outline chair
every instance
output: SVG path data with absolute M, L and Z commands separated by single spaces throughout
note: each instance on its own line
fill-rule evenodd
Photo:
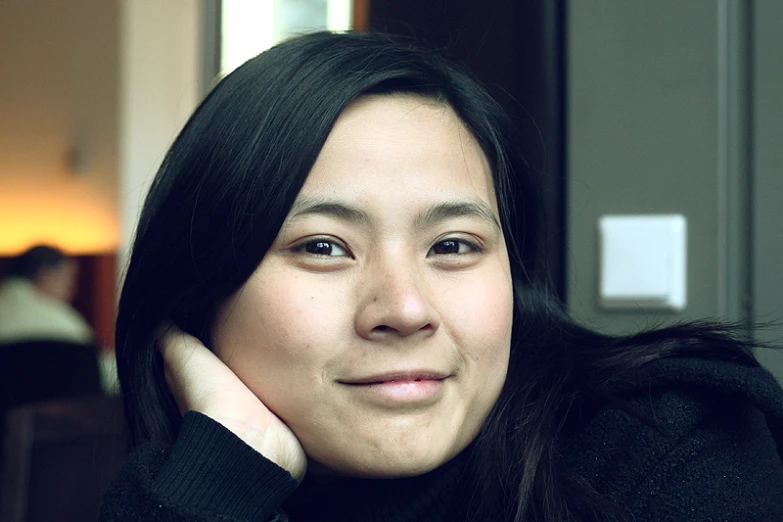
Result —
M 0 475 L 0 522 L 76 522 L 97 521 L 103 491 L 121 466 L 126 456 L 127 440 L 121 400 L 116 397 L 91 397 L 17 406 L 6 413 L 6 429 L 3 452 L 3 466 Z
M 101 381 L 97 349 L 93 346 L 56 341 L 36 340 L 0 345 L 0 410 L 17 405 L 48 400 L 101 394 Z

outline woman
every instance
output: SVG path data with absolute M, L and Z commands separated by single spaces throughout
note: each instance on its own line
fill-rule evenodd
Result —
M 606 337 L 577 327 L 545 299 L 526 273 L 534 243 L 535 185 L 526 173 L 502 109 L 465 74 L 429 53 L 382 36 L 320 33 L 291 40 L 251 60 L 222 81 L 196 111 L 168 153 L 145 204 L 121 298 L 117 329 L 118 366 L 136 453 L 107 494 L 102 516 L 104 521 L 277 520 L 550 520 L 780 520 L 783 516 L 783 470 L 775 443 L 782 441 L 783 397 L 779 386 L 727 328 L 691 324 L 625 338 Z

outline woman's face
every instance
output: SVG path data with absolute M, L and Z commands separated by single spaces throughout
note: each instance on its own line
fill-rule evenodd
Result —
M 215 352 L 265 404 L 292 429 L 312 461 L 340 474 L 379 477 L 409 476 L 432 470 L 455 456 L 474 439 L 501 391 L 507 371 L 512 325 L 512 287 L 509 262 L 488 164 L 477 142 L 450 107 L 413 95 L 366 96 L 352 103 L 338 119 L 273 246 L 242 289 L 220 307 L 215 326 Z

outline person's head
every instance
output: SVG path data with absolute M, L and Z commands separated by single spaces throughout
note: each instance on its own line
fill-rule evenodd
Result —
M 67 302 L 72 301 L 76 289 L 77 267 L 76 263 L 56 247 L 44 245 L 38 245 L 27 250 L 10 261 L 7 276 L 12 277 L 20 277 L 30 281 L 43 293 L 53 298 Z
M 348 475 L 397 476 L 426 472 L 453 457 L 478 435 L 504 384 L 512 345 L 513 286 L 527 284 L 523 261 L 533 242 L 522 218 L 532 215 L 534 189 L 524 173 L 502 110 L 470 77 L 435 56 L 384 36 L 322 33 L 293 39 L 249 61 L 221 82 L 195 112 L 170 150 L 145 202 L 122 294 L 117 327 L 118 367 L 135 438 L 171 439 L 179 421 L 176 406 L 165 384 L 154 338 L 161 324 L 170 321 L 197 337 L 222 358 L 274 413 L 289 425 L 314 463 Z

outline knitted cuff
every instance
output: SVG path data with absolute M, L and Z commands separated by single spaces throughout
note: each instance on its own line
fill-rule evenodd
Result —
M 187 512 L 208 513 L 228 518 L 266 520 L 298 486 L 298 482 L 285 470 L 264 457 L 219 423 L 198 412 L 188 412 L 184 417 L 180 433 L 166 461 L 155 478 L 155 489 L 161 498 Z

